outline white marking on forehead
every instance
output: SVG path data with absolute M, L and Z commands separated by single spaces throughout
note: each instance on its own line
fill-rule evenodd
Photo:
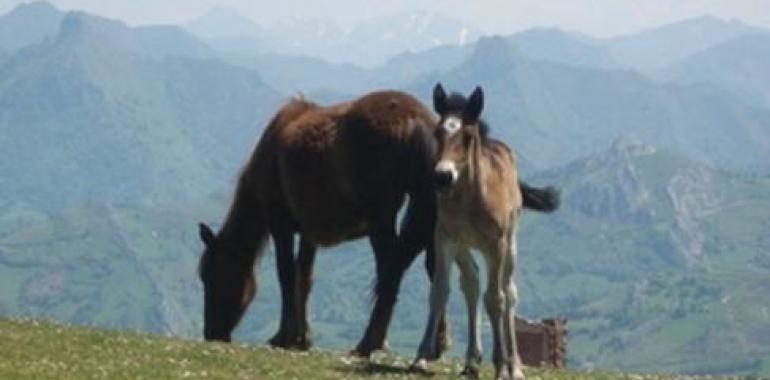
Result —
M 442 126 L 450 135 L 453 134 L 459 130 L 463 126 L 462 121 L 459 117 L 451 116 L 446 118 Z
M 436 171 L 438 172 L 451 173 L 453 182 L 456 181 L 459 175 L 456 166 L 454 162 L 450 160 L 440 160 L 436 166 Z

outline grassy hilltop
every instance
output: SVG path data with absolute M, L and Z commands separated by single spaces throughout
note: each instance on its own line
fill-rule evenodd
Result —
M 457 379 L 462 363 L 458 361 L 446 361 L 434 366 L 435 373 L 429 376 L 412 374 L 405 371 L 410 359 L 377 354 L 372 361 L 354 359 L 340 353 L 327 351 L 314 351 L 310 353 L 299 353 L 252 346 L 215 344 L 137 333 L 74 327 L 48 322 L 0 319 L 0 379 L 89 379 L 93 378 L 116 379 L 368 379 L 404 379 L 408 378 Z M 662 375 L 603 374 L 555 370 L 527 369 L 529 379 L 632 379 L 636 380 L 694 378 Z M 492 378 L 491 366 L 488 362 L 483 369 L 482 378 Z

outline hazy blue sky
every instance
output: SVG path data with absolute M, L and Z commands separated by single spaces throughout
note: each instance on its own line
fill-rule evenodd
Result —
M 216 6 L 233 9 L 263 24 L 280 23 L 293 19 L 317 18 L 334 20 L 340 24 L 385 13 L 416 10 L 437 11 L 464 21 L 475 27 L 488 32 L 507 33 L 535 26 L 556 26 L 597 36 L 603 36 L 627 33 L 644 27 L 653 26 L 704 14 L 710 14 L 724 18 L 736 18 L 749 23 L 770 27 L 770 0 L 410 0 L 383 0 L 375 1 L 353 0 L 285 0 L 275 1 L 253 0 L 50 0 L 62 9 L 80 9 L 110 17 L 123 19 L 133 24 L 158 23 L 179 23 L 192 19 Z M 4 12 L 25 0 L 0 0 L 0 12 Z

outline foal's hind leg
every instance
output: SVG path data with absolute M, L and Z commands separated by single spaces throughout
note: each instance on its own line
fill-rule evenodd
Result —
M 503 282 L 504 276 L 504 266 L 506 258 L 508 254 L 507 239 L 502 238 L 496 244 L 495 248 L 483 251 L 484 256 L 486 260 L 488 277 L 487 280 L 487 288 L 484 297 L 485 306 L 488 313 L 493 335 L 493 353 L 492 357 L 495 370 L 495 380 L 510 380 L 510 358 L 507 347 L 505 333 L 507 322 L 505 319 L 505 310 L 506 302 Z
M 277 271 L 281 290 L 281 319 L 278 332 L 268 341 L 271 346 L 283 348 L 291 348 L 296 344 L 297 322 L 295 308 L 296 302 L 295 298 L 296 294 L 296 270 L 293 256 L 294 244 L 294 237 L 292 232 L 287 229 L 274 229 L 272 234 L 275 247 Z
M 430 288 L 429 309 L 429 314 L 425 332 L 418 350 L 417 356 L 414 361 L 411 368 L 413 370 L 422 372 L 427 371 L 427 362 L 437 358 L 436 337 L 438 330 L 438 325 L 441 315 L 445 313 L 451 287 L 451 271 L 453 259 L 459 250 L 458 244 L 449 240 L 447 235 L 437 228 L 436 237 L 437 250 L 435 258 L 435 268 L 434 279 Z
M 308 312 L 308 300 L 310 292 L 312 288 L 314 259 L 315 258 L 317 246 L 303 236 L 300 242 L 300 248 L 297 260 L 297 271 L 299 277 L 297 283 L 297 306 L 296 304 L 298 326 L 297 331 L 297 346 L 299 349 L 306 350 L 312 346 L 312 335 L 311 333 Z
M 515 272 L 517 263 L 517 251 L 516 228 L 514 227 L 512 233 L 508 238 L 510 250 L 504 266 L 503 281 L 506 295 L 505 330 L 506 346 L 511 357 L 509 371 L 515 380 L 521 380 L 525 379 L 516 339 L 515 326 L 516 305 L 518 299 L 518 295 Z
M 438 323 L 438 329 L 436 337 L 436 359 L 440 358 L 443 353 L 448 350 L 451 345 L 451 336 L 448 319 L 448 315 L 445 310 L 441 315 L 441 317 Z M 431 283 L 433 283 L 435 276 L 435 243 L 431 241 L 426 248 L 426 254 L 425 265 Z

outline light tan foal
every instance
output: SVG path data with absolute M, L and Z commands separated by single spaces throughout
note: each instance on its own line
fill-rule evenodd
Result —
M 467 101 L 460 95 L 447 96 L 439 83 L 434 91 L 434 107 L 441 116 L 441 127 L 437 132 L 441 157 L 435 170 L 435 181 L 440 193 L 438 199 L 438 220 L 435 234 L 436 252 L 435 277 L 430 290 L 430 310 L 428 324 L 412 369 L 427 371 L 427 362 L 437 356 L 434 344 L 441 313 L 445 310 L 450 290 L 450 278 L 453 260 L 460 269 L 460 281 L 468 312 L 468 344 L 463 374 L 469 377 L 477 377 L 481 356 L 478 304 L 480 292 L 478 269 L 470 249 L 477 249 L 485 259 L 488 279 L 484 302 L 491 324 L 494 342 L 493 357 L 496 379 L 524 379 L 517 351 L 514 320 L 517 292 L 514 277 L 517 256 L 516 239 L 517 226 L 522 207 L 522 194 L 519 187 L 515 156 L 504 144 L 487 138 L 486 126 L 479 119 L 483 105 L 483 94 L 480 88 L 476 89 Z

